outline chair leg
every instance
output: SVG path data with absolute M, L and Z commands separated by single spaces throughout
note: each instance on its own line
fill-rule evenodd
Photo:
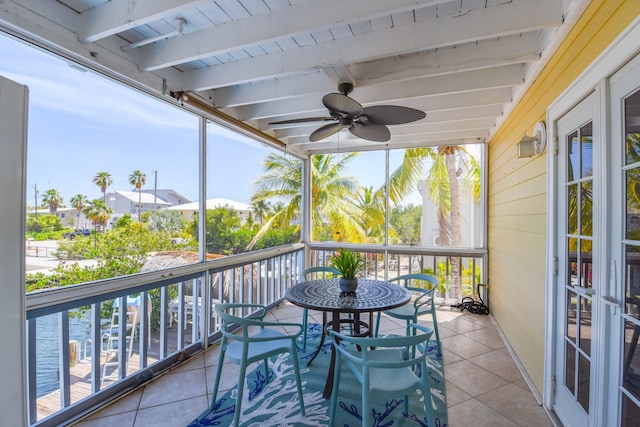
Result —
M 441 342 L 439 336 L 435 307 L 432 307 L 432 313 L 431 311 L 432 316 L 433 328 L 434 332 L 433 336 L 435 336 L 437 347 L 438 354 L 440 357 L 443 353 L 442 354 Z
M 362 385 L 362 398 L 361 402 L 362 410 L 362 427 L 368 427 L 372 425 L 372 417 L 371 410 L 369 404 L 369 391 L 370 387 L 369 378 L 368 379 L 369 374 L 368 370 L 364 375 Z
M 211 408 L 215 408 L 216 401 L 219 384 L 224 360 L 225 350 L 224 351 L 225 345 L 225 338 L 223 338 L 223 342 L 221 343 L 221 347 L 219 357 L 219 359 L 216 372 L 216 376 L 213 390 L 212 395 Z
M 268 362 L 268 358 L 265 358 L 263 361 L 263 365 L 265 381 L 267 384 L 269 381 L 269 375 Z
M 436 340 L 437 346 L 438 355 L 440 356 L 444 353 L 442 353 L 441 342 L 439 336 L 437 325 L 437 322 L 434 315 L 433 323 L 434 335 Z
M 291 354 L 293 360 L 294 370 L 296 379 L 298 395 L 302 415 L 305 416 L 305 409 L 300 375 L 299 364 L 297 349 L 295 341 L 292 343 Z
M 333 388 L 332 388 L 330 408 L 330 424 L 332 427 L 335 423 L 335 419 L 337 407 L 337 403 L 339 390 L 340 377 L 341 367 L 341 357 L 338 353 L 336 356 L 336 361 L 334 373 Z
M 429 386 L 426 387 L 421 387 L 423 393 L 424 399 L 425 411 L 425 415 L 427 422 L 428 427 L 435 424 L 431 399 L 430 388 Z
M 241 407 L 243 396 L 247 364 L 246 363 L 246 356 L 242 361 L 240 368 L 239 376 L 235 409 L 234 424 L 237 427 L 239 427 L 239 422 L 241 411 Z
M 381 311 L 380 313 L 378 310 L 376 319 L 375 332 L 374 337 L 378 338 L 380 320 L 381 316 Z
M 303 324 L 302 322 L 303 328 L 303 347 L 302 345 L 303 350 L 306 350 L 307 338 L 308 317 L 308 309 L 304 308 L 303 311 Z

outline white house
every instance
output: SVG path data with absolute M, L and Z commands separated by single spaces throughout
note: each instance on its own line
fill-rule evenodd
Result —
M 113 210 L 112 219 L 118 218 L 125 214 L 130 214 L 132 217 L 137 218 L 138 212 L 138 202 L 141 207 L 140 212 L 142 213 L 171 206 L 171 203 L 166 201 L 159 197 L 154 197 L 154 194 L 142 192 L 139 195 L 138 192 L 117 190 L 106 194 L 106 205 Z
M 224 198 L 214 198 L 206 200 L 206 209 L 210 210 L 221 207 L 228 207 L 236 211 L 243 221 L 250 217 L 253 211 L 252 207 L 248 204 Z M 175 210 L 180 211 L 182 219 L 191 220 L 195 212 L 198 212 L 199 208 L 199 202 L 194 202 L 181 205 L 173 206 L 166 208 L 169 210 Z
M 170 203 L 172 205 L 180 205 L 190 203 L 190 200 L 174 190 L 170 189 L 159 189 L 155 190 L 151 189 L 147 189 L 140 192 L 153 195 L 155 194 L 158 198 Z

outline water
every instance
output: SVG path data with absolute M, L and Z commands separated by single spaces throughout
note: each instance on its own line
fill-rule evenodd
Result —
M 36 389 L 37 397 L 39 398 L 60 388 L 59 375 L 60 362 L 59 360 L 60 340 L 58 314 L 53 314 L 36 319 Z M 84 318 L 69 318 L 69 340 L 78 340 L 79 346 L 78 351 L 81 357 L 84 356 L 84 344 L 90 337 L 90 324 L 88 320 Z M 87 345 L 87 351 L 91 352 L 91 346 Z

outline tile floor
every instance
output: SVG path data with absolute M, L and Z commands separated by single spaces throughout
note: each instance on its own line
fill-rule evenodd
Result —
M 449 427 L 550 426 L 554 424 L 542 407 L 538 405 L 489 317 L 451 309 L 447 306 L 438 310 L 438 325 L 444 351 Z M 148 384 L 76 423 L 77 427 L 109 426 L 128 427 L 152 426 L 161 427 L 185 426 L 199 415 L 209 404 L 216 370 L 219 346 L 216 345 L 182 365 L 160 376 Z M 300 321 L 302 310 L 287 303 L 268 316 L 279 321 Z M 219 395 L 237 383 L 237 365 L 228 364 L 223 371 Z M 404 332 L 404 323 L 383 316 L 381 332 Z M 315 321 L 321 322 L 321 313 L 310 312 Z M 429 325 L 429 318 L 420 321 Z

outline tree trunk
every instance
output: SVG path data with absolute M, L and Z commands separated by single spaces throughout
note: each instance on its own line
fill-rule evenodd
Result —
M 450 232 L 451 246 L 456 247 L 461 246 L 460 198 L 459 183 L 457 174 L 456 159 L 456 154 L 453 146 L 451 150 L 447 150 L 445 157 L 449 180 L 450 192 L 450 201 L 451 207 L 449 223 L 450 227 Z M 457 300 L 461 298 L 460 291 L 460 273 L 461 267 L 460 258 L 456 256 L 451 258 L 450 262 L 451 266 L 451 281 L 453 297 Z

